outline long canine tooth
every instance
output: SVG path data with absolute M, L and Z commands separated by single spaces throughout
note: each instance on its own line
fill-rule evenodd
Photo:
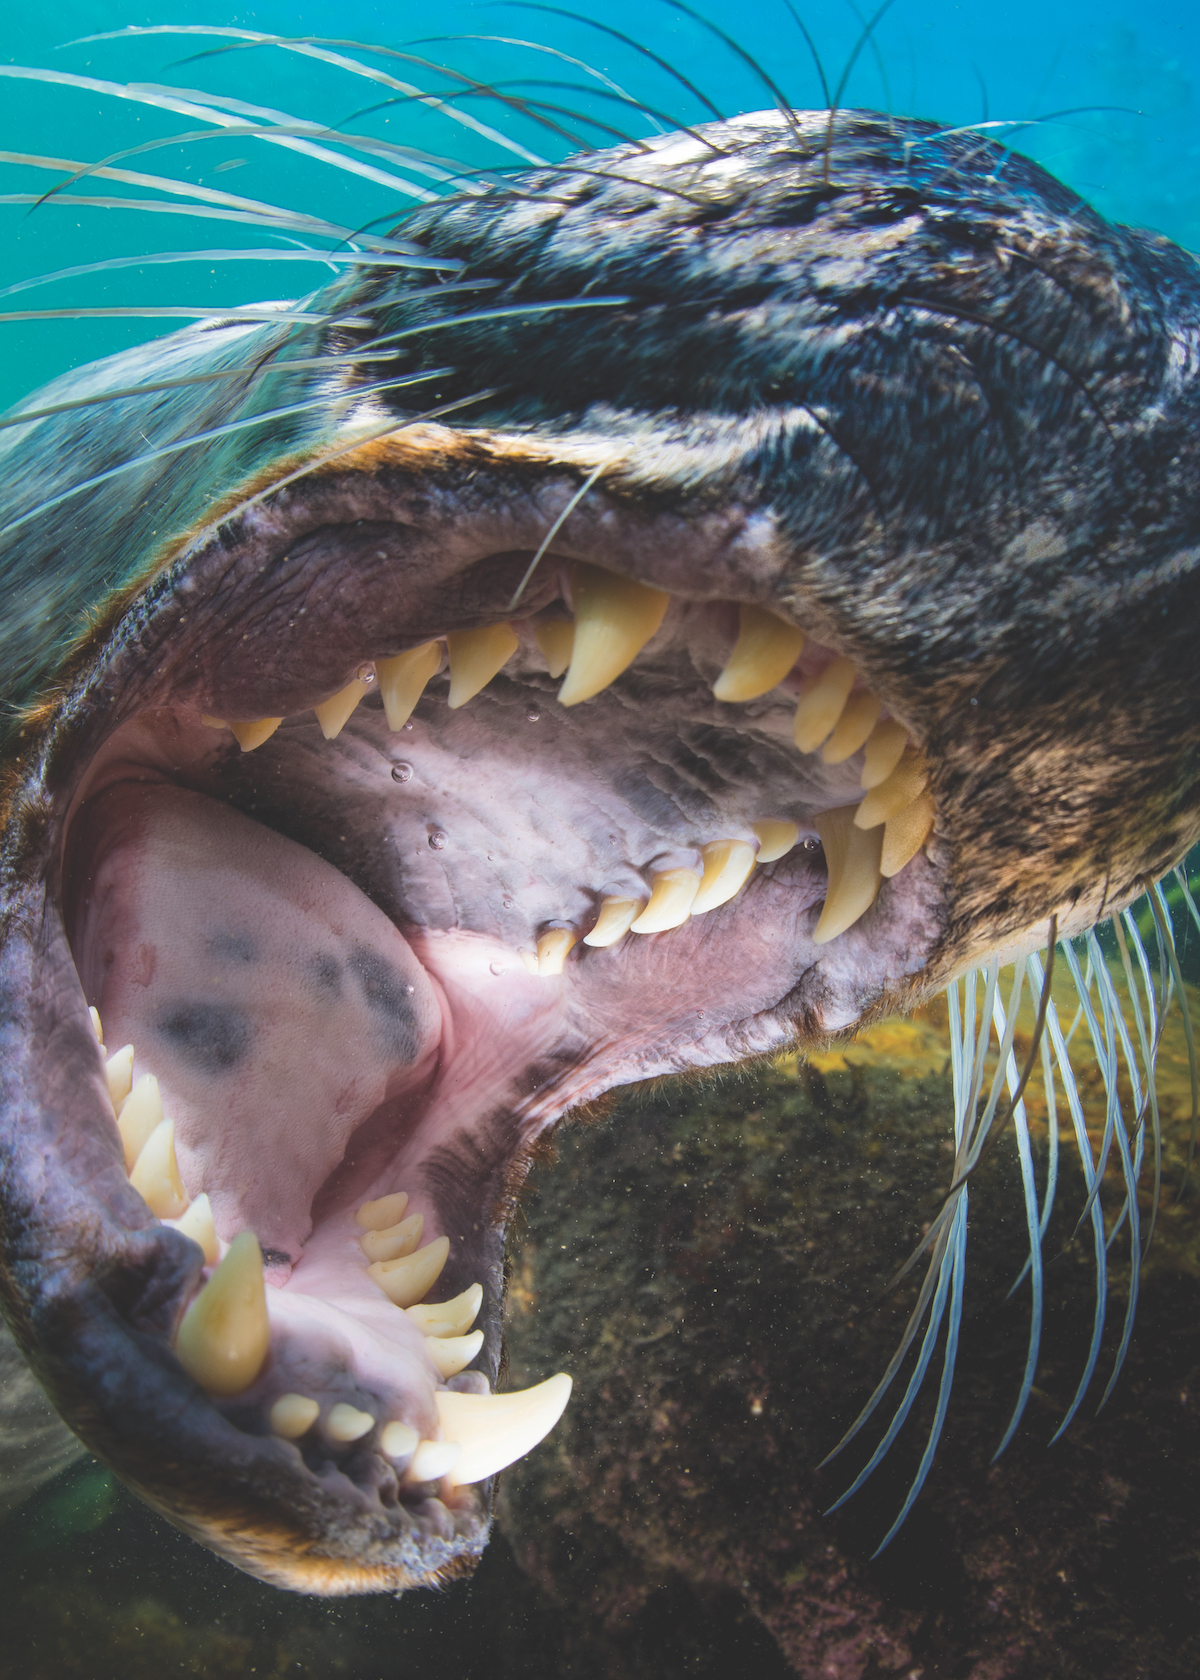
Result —
M 227 1398 L 242 1393 L 256 1379 L 268 1352 L 270 1340 L 261 1251 L 255 1234 L 246 1230 L 235 1237 L 226 1254 L 183 1317 L 174 1349 L 185 1370 L 208 1392 Z
M 477 1330 L 463 1336 L 442 1338 L 429 1338 L 427 1349 L 443 1381 L 459 1374 L 477 1355 L 483 1344 L 484 1336 L 482 1331 Z
M 824 762 L 830 765 L 842 763 L 863 747 L 876 725 L 881 709 L 881 703 L 875 696 L 864 690 L 850 697 L 832 733 L 821 749 L 821 756 Z
M 406 1474 L 406 1479 L 413 1482 L 440 1480 L 457 1462 L 461 1456 L 461 1448 L 455 1441 L 426 1441 L 419 1442 Z
M 552 928 L 542 932 L 537 941 L 538 975 L 543 976 L 553 976 L 562 974 L 567 955 L 578 941 L 580 935 L 572 928 Z
M 605 948 L 613 945 L 623 938 L 643 908 L 645 900 L 619 897 L 607 897 L 601 903 L 596 923 L 590 932 L 584 936 L 583 943 L 592 947 Z
M 674 929 L 687 920 L 700 885 L 701 877 L 696 870 L 684 868 L 662 870 L 653 879 L 650 900 L 640 915 L 629 925 L 634 934 L 646 934 Z
M 134 1049 L 133 1044 L 126 1044 L 106 1059 L 106 1077 L 110 1098 L 115 1112 L 119 1110 L 122 1104 L 130 1094 L 132 1083 L 132 1072 Z
M 828 881 L 825 903 L 813 935 L 814 943 L 822 945 L 832 940 L 853 925 L 873 903 L 881 882 L 880 859 L 883 836 L 882 826 L 865 831 L 855 826 L 854 807 L 842 807 L 813 818 L 825 853 Z
M 715 908 L 733 898 L 751 874 L 756 862 L 756 848 L 746 841 L 735 838 L 707 843 L 701 850 L 704 867 L 700 885 L 692 904 L 690 914 L 696 916 Z
M 89 1016 L 98 1044 L 103 1045 L 103 1032 L 101 1018 L 97 1009 L 93 1006 L 88 1009 Z
M 888 878 L 900 872 L 924 844 L 932 828 L 935 816 L 935 806 L 931 795 L 924 791 L 906 808 L 888 818 L 884 825 L 884 835 L 881 858 L 881 873 Z
M 441 661 L 441 645 L 435 640 L 390 658 L 382 658 L 375 661 L 377 678 L 389 729 L 399 731 L 409 719 L 428 682 L 436 673 Z
M 889 718 L 875 726 L 865 744 L 861 785 L 866 790 L 871 790 L 886 780 L 898 764 L 908 741 L 907 730 L 898 720 Z
M 423 1303 L 407 1308 L 408 1315 L 427 1337 L 459 1337 L 469 1330 L 480 1310 L 483 1296 L 482 1286 L 476 1282 L 459 1295 L 443 1303 Z
M 347 686 L 313 709 L 324 736 L 328 740 L 333 740 L 338 736 L 360 701 L 371 689 L 373 684 L 364 682 L 355 677 Z
M 325 1431 L 333 1440 L 347 1443 L 360 1439 L 374 1427 L 376 1420 L 372 1414 L 358 1409 L 344 1402 L 339 1402 L 332 1407 L 325 1421 Z
M 915 751 L 905 753 L 889 777 L 866 793 L 855 814 L 855 825 L 862 829 L 874 828 L 906 808 L 924 791 L 929 775 L 928 765 L 923 755 Z
M 188 1208 L 188 1196 L 179 1173 L 174 1144 L 174 1121 L 164 1119 L 150 1135 L 140 1152 L 129 1176 L 130 1182 L 156 1216 L 163 1219 L 177 1219 Z
M 271 1407 L 268 1416 L 270 1427 L 274 1433 L 288 1439 L 298 1439 L 308 1431 L 319 1415 L 320 1405 L 315 1399 L 295 1393 L 288 1393 L 279 1397 Z
M 476 696 L 497 673 L 519 647 L 519 640 L 509 624 L 502 623 L 480 629 L 451 633 L 447 636 L 450 676 L 448 707 L 458 709 Z
M 248 721 L 230 721 L 228 725 L 238 742 L 243 752 L 252 751 L 272 736 L 284 720 L 281 716 Z
M 797 843 L 800 831 L 798 825 L 789 821 L 771 819 L 752 824 L 752 829 L 760 843 L 756 862 L 763 864 L 775 861 L 790 852 Z
M 793 723 L 793 736 L 796 747 L 803 753 L 815 752 L 838 723 L 849 696 L 857 673 L 853 663 L 847 658 L 837 657 L 818 676 L 806 680 L 802 688 Z
M 450 1473 L 452 1482 L 463 1485 L 481 1481 L 503 1469 L 532 1450 L 558 1422 L 571 1394 L 572 1379 L 562 1372 L 528 1390 L 497 1395 L 472 1395 L 439 1389 L 435 1394 L 444 1439 L 459 1442 L 463 1451 Z
M 568 708 L 590 698 L 609 686 L 633 661 L 660 626 L 670 600 L 669 594 L 580 561 L 572 571 L 572 593 L 575 615 L 575 632 L 571 661 L 557 700 Z
M 360 1247 L 370 1262 L 385 1262 L 404 1257 L 414 1252 L 418 1247 L 423 1226 L 423 1214 L 417 1213 L 390 1227 L 380 1230 L 366 1232 L 360 1240 Z
M 791 669 L 803 649 L 804 633 L 761 607 L 742 604 L 739 608 L 739 635 L 729 658 L 713 687 L 714 698 L 724 702 L 741 702 L 757 698 L 779 684 Z
M 546 620 L 536 625 L 534 632 L 536 642 L 546 661 L 549 675 L 556 680 L 569 667 L 573 651 L 575 636 L 575 624 L 567 620 Z
M 363 1204 L 356 1212 L 356 1222 L 365 1229 L 371 1231 L 381 1231 L 392 1227 L 403 1218 L 409 1201 L 407 1193 L 397 1192 Z
M 118 1118 L 118 1127 L 124 1147 L 126 1170 L 130 1172 L 154 1130 L 164 1120 L 158 1081 L 155 1076 L 147 1074 L 140 1077 L 122 1104 Z
M 394 1305 L 407 1309 L 421 1301 L 436 1281 L 444 1266 L 449 1252 L 449 1238 L 442 1236 L 410 1255 L 388 1262 L 377 1262 L 368 1267 L 368 1273 Z
M 208 1265 L 215 1265 L 220 1257 L 218 1240 L 208 1195 L 201 1192 L 176 1220 L 176 1228 L 200 1245 Z
M 415 1450 L 420 1442 L 417 1431 L 407 1424 L 399 1420 L 393 1420 L 382 1427 L 379 1439 L 380 1450 L 388 1457 L 394 1459 L 408 1458 Z

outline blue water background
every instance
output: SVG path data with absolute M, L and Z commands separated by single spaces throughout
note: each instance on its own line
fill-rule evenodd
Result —
M 1108 217 L 1149 227 L 1200 251 L 1200 144 L 1196 124 L 1200 55 L 1200 6 L 1175 0 L 1012 0 L 1004 8 L 979 0 L 896 0 L 851 68 L 841 102 L 961 124 L 1008 119 L 1030 126 L 999 132 L 1061 176 Z M 406 101 L 356 117 L 389 93 L 375 83 L 272 47 L 211 54 L 219 40 L 163 36 L 69 45 L 76 37 L 129 24 L 203 24 L 385 44 L 444 62 L 518 96 L 572 108 L 580 117 L 554 118 L 577 135 L 605 144 L 604 124 L 631 133 L 653 133 L 655 120 L 611 97 L 587 71 L 526 46 L 429 38 L 473 34 L 542 41 L 602 73 L 659 114 L 659 124 L 702 121 L 706 110 L 672 76 L 626 45 L 580 22 L 511 4 L 272 4 L 249 9 L 177 4 L 136 11 L 115 0 L 72 0 L 62 5 L 24 8 L 0 25 L 0 59 L 124 83 L 156 83 L 229 95 L 302 118 L 414 144 L 478 169 L 515 160 L 460 124 Z M 182 215 L 0 203 L 0 286 L 82 262 L 165 249 L 230 249 L 283 243 L 245 226 Z M 401 193 L 252 139 L 223 137 L 147 152 L 124 166 L 315 213 L 348 227 L 389 224 L 411 204 Z M 319 284 L 324 270 L 297 264 L 218 262 L 116 270 L 0 297 L 0 310 L 157 306 L 222 307 L 254 299 L 296 295 Z M 79 89 L 0 80 L 0 145 L 7 151 L 86 162 L 199 127 L 195 121 Z M 741 56 L 665 0 L 577 0 L 578 9 L 639 40 L 695 84 L 727 115 L 771 104 L 767 85 Z M 63 370 L 168 329 L 171 322 L 0 320 L 0 408 Z M 783 0 L 708 0 L 704 14 L 741 46 L 799 107 L 825 105 L 819 74 Z M 830 82 L 836 86 L 862 32 L 856 5 L 798 2 Z M 458 106 L 541 156 L 558 159 L 572 150 L 570 141 L 496 103 L 472 96 Z M 63 175 L 4 161 L 0 193 L 43 193 Z M 452 90 L 446 76 L 392 61 L 391 72 L 429 89 Z M 145 189 L 94 182 L 72 189 L 95 196 L 151 197 Z

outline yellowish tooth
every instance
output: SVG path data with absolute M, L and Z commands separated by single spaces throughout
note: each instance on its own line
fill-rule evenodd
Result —
M 629 926 L 634 934 L 648 934 L 677 928 L 688 919 L 701 882 L 701 875 L 693 869 L 676 868 L 661 871 L 653 877 L 650 899 L 640 914 Z
M 103 1033 L 100 1015 L 97 1009 L 94 1006 L 89 1008 L 89 1015 L 98 1044 L 103 1045 Z
M 803 753 L 815 752 L 838 723 L 849 696 L 857 673 L 853 663 L 847 658 L 839 657 L 834 659 L 818 676 L 804 680 L 793 722 L 793 736 L 796 747 Z
M 441 662 L 441 643 L 435 640 L 390 658 L 382 658 L 375 661 L 376 673 L 389 729 L 399 731 L 409 719 L 429 680 L 436 674 Z
M 527 972 L 533 975 L 538 975 L 538 958 L 535 950 L 522 949 L 517 953 Z
M 123 1143 L 127 1171 L 132 1172 L 133 1167 L 151 1135 L 163 1120 L 163 1112 L 158 1082 L 155 1076 L 147 1074 L 140 1077 L 120 1107 L 118 1127 Z
M 566 957 L 579 939 L 577 932 L 570 928 L 550 928 L 538 937 L 537 946 L 538 975 L 543 976 L 553 976 L 562 974 Z
M 462 1394 L 442 1389 L 435 1392 L 443 1438 L 460 1443 L 463 1452 L 450 1471 L 450 1480 L 460 1485 L 478 1482 L 502 1470 L 532 1450 L 558 1422 L 571 1394 L 571 1378 L 562 1372 L 527 1390 L 495 1395 Z
M 278 728 L 283 720 L 282 716 L 248 721 L 230 721 L 228 726 L 237 740 L 243 752 L 249 752 L 265 742 Z
M 384 1262 L 404 1257 L 414 1252 L 419 1245 L 423 1222 L 423 1214 L 416 1213 L 388 1228 L 366 1232 L 360 1240 L 362 1251 L 370 1262 Z
M 583 943 L 592 947 L 605 948 L 613 945 L 623 938 L 643 908 L 645 901 L 639 898 L 606 897 L 601 903 L 596 923 L 590 932 L 584 936 Z
M 549 675 L 556 679 L 562 675 L 570 663 L 574 647 L 575 627 L 573 622 L 566 620 L 545 620 L 536 625 L 534 632 L 536 642 L 546 661 Z
M 458 1338 L 470 1329 L 481 1307 L 483 1295 L 482 1285 L 475 1283 L 457 1296 L 443 1303 L 423 1303 L 407 1308 L 408 1314 L 425 1336 Z
M 906 808 L 925 788 L 929 774 L 928 764 L 923 755 L 914 750 L 905 752 L 890 776 L 866 793 L 855 814 L 855 825 L 862 829 L 874 828 Z
M 190 1204 L 176 1221 L 176 1228 L 200 1245 L 208 1265 L 215 1265 L 220 1257 L 218 1240 L 208 1195 L 202 1192 Z
M 106 1059 L 106 1075 L 109 1093 L 113 1106 L 114 1112 L 118 1112 L 122 1104 L 130 1094 L 132 1082 L 132 1072 L 134 1049 L 132 1044 L 127 1044 Z
M 477 1330 L 464 1336 L 441 1338 L 429 1338 L 427 1348 L 434 1364 L 443 1380 L 449 1379 L 464 1370 L 477 1355 L 483 1344 L 484 1336 L 482 1331 Z
M 393 1420 L 383 1426 L 379 1439 L 380 1450 L 388 1457 L 394 1459 L 407 1458 L 414 1452 L 420 1442 L 417 1431 L 407 1424 L 399 1420 Z
M 174 1143 L 174 1121 L 164 1119 L 150 1135 L 140 1152 L 130 1174 L 130 1182 L 156 1216 L 163 1219 L 178 1219 L 188 1207 L 188 1196 L 179 1174 Z
M 756 860 L 756 848 L 745 840 L 728 839 L 708 843 L 700 850 L 704 866 L 700 886 L 692 903 L 690 915 L 697 916 L 723 904 L 736 895 L 753 870 Z
M 751 828 L 760 842 L 757 857 L 758 864 L 765 864 L 781 858 L 793 849 L 799 838 L 799 826 L 793 822 L 773 819 L 754 823 Z
M 408 1256 L 388 1262 L 376 1262 L 368 1267 L 368 1273 L 395 1306 L 407 1308 L 421 1301 L 436 1281 L 444 1266 L 449 1253 L 449 1238 L 442 1236 Z
M 201 721 L 204 727 L 216 730 L 222 730 L 228 727 L 227 723 L 223 720 L 207 714 L 201 714 Z
M 866 832 L 855 826 L 855 808 L 847 806 L 827 812 L 814 818 L 824 851 L 828 876 L 826 899 L 813 936 L 815 944 L 822 945 L 834 939 L 858 921 L 874 901 L 881 882 L 880 861 L 883 833 L 881 825 Z
M 183 1317 L 174 1349 L 185 1370 L 209 1393 L 227 1397 L 242 1393 L 256 1378 L 267 1355 L 270 1341 L 261 1252 L 255 1233 L 247 1231 L 237 1234 L 225 1255 Z
M 821 755 L 824 762 L 830 765 L 842 763 L 863 747 L 876 725 L 881 709 L 881 702 L 865 689 L 850 697 L 832 733 L 821 749 Z
M 509 624 L 502 623 L 480 629 L 450 633 L 447 637 L 450 677 L 448 704 L 451 710 L 459 708 L 476 696 L 497 673 L 519 647 L 519 640 Z
M 274 1402 L 268 1414 L 270 1427 L 274 1433 L 288 1439 L 298 1439 L 308 1431 L 319 1415 L 320 1405 L 315 1399 L 296 1393 L 289 1393 L 281 1396 Z
M 417 1482 L 440 1480 L 457 1462 L 461 1455 L 461 1448 L 455 1441 L 426 1441 L 419 1442 L 406 1473 L 406 1481 Z
M 364 682 L 356 676 L 346 687 L 313 709 L 324 736 L 328 740 L 333 740 L 338 736 L 360 701 L 373 688 L 373 683 Z
M 374 1427 L 375 1419 L 372 1414 L 358 1409 L 344 1402 L 339 1402 L 332 1407 L 325 1421 L 325 1432 L 335 1441 L 347 1443 L 360 1439 Z
M 660 626 L 670 600 L 669 594 L 580 561 L 572 571 L 572 595 L 575 614 L 575 629 L 572 656 L 558 699 L 563 706 L 572 706 L 590 698 L 607 688 L 633 661 Z
M 875 726 L 865 744 L 861 784 L 865 790 L 873 789 L 888 778 L 899 762 L 908 741 L 907 732 L 904 726 L 896 720 L 889 718 Z
M 804 645 L 804 633 L 760 606 L 740 605 L 739 610 L 739 634 L 729 659 L 713 687 L 714 697 L 723 702 L 742 702 L 758 697 L 777 686 L 792 668 Z
M 881 859 L 881 873 L 888 878 L 900 872 L 923 845 L 932 828 L 935 816 L 933 797 L 926 791 L 921 793 L 909 806 L 888 818 L 884 825 L 884 836 Z
M 397 1192 L 363 1204 L 357 1211 L 355 1216 L 357 1224 L 369 1231 L 383 1231 L 397 1224 L 404 1216 L 409 1200 L 407 1193 Z

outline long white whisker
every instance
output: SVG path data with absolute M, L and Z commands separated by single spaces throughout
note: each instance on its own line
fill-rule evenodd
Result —
M 42 194 L 0 194 L 0 203 L 21 204 L 43 207 L 83 207 L 176 215 L 253 225 L 266 232 L 294 231 L 313 237 L 325 237 L 345 242 L 356 240 L 382 252 L 406 254 L 404 245 L 380 236 L 370 236 L 298 213 L 261 213 L 213 208 L 207 205 L 170 203 L 162 201 L 60 194 L 47 198 Z M 463 265 L 450 258 L 414 263 L 413 266 L 456 273 Z
M 275 247 L 263 248 L 246 247 L 227 249 L 201 249 L 160 252 L 106 259 L 92 263 L 81 264 L 20 280 L 0 289 L 0 299 L 61 280 L 84 277 L 93 274 L 151 266 L 195 263 L 206 264 L 246 261 L 295 262 L 331 267 L 430 268 L 436 266 L 433 258 L 412 259 L 406 255 Z

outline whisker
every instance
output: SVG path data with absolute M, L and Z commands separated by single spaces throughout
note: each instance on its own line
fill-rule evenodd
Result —
M 173 204 L 157 200 L 141 200 L 123 197 L 106 198 L 93 196 L 65 195 L 46 200 L 41 195 L 27 194 L 0 194 L 0 203 L 70 207 L 74 208 L 87 207 L 179 215 L 197 219 L 210 219 L 247 224 L 269 231 L 287 230 L 346 242 L 362 236 L 349 229 L 297 213 L 293 214 L 281 213 L 268 216 L 255 212 L 225 210 L 197 204 Z M 463 264 L 455 259 L 448 258 L 415 262 L 412 266 L 450 272 L 460 271 Z M 404 243 L 375 235 L 370 241 L 377 251 L 406 254 Z
M 769 91 L 776 105 L 798 141 L 805 145 L 805 138 L 795 121 L 791 104 L 784 93 L 755 58 L 732 37 L 682 0 L 659 0 L 659 3 L 686 16 L 708 31 L 747 66 Z
M 262 248 L 246 247 L 227 249 L 207 249 L 160 252 L 106 259 L 92 263 L 77 265 L 14 282 L 0 289 L 1 298 L 56 281 L 146 266 L 198 263 L 206 264 L 243 261 L 299 262 L 330 267 L 334 266 L 400 268 L 429 268 L 441 265 L 429 257 L 412 258 L 405 255 L 276 247 Z
M 413 45 L 452 44 L 461 41 L 507 45 L 525 49 L 547 56 L 553 57 L 582 71 L 607 89 L 618 98 L 629 104 L 638 104 L 637 100 L 610 77 L 581 60 L 553 46 L 517 38 L 478 34 L 461 34 L 457 35 L 422 38 Z
M 829 113 L 824 146 L 824 179 L 827 186 L 830 181 L 830 163 L 835 119 L 847 84 L 864 46 L 873 36 L 875 29 L 895 0 L 883 0 L 875 12 L 863 27 L 847 59 L 829 105 Z
M 815 44 L 809 31 L 792 0 L 785 0 L 786 5 L 807 46 L 817 72 L 826 109 L 830 108 L 832 104 L 829 84 L 823 64 Z
M 60 319 L 119 319 L 123 318 L 215 320 L 242 323 L 284 322 L 307 325 L 330 324 L 356 328 L 370 327 L 374 322 L 364 317 L 341 316 L 320 312 L 291 311 L 250 307 L 148 306 L 138 305 L 70 308 L 0 312 L 0 323 Z

